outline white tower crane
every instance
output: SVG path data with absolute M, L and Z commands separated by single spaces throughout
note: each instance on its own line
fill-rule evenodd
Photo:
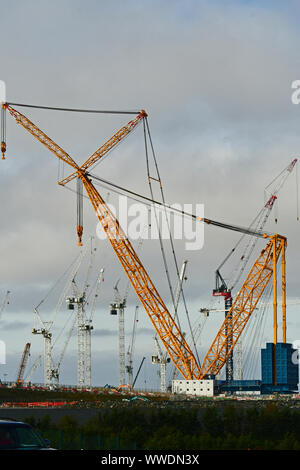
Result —
M 25 378 L 24 377 L 24 382 L 29 383 L 31 382 L 31 379 L 33 374 L 38 366 L 40 366 L 42 362 L 42 355 L 38 355 L 28 372 Z
M 153 365 L 154 364 L 159 364 L 160 366 L 160 374 L 161 388 L 161 392 L 165 392 L 167 391 L 166 386 L 166 364 L 170 362 L 170 358 L 168 356 L 167 352 L 162 352 L 157 336 L 154 336 L 154 340 L 156 345 L 157 353 L 157 355 L 153 355 L 151 359 Z
M 114 288 L 114 294 L 115 298 L 114 302 L 110 306 L 110 315 L 118 315 L 119 323 L 118 327 L 119 335 L 119 385 L 125 385 L 125 341 L 124 318 L 124 312 L 126 305 L 126 293 L 122 300 L 118 289 L 118 285 L 119 281 L 118 280 Z
M 72 324 L 70 328 L 62 350 L 58 360 L 55 366 L 54 365 L 51 371 L 51 376 L 54 381 L 55 388 L 59 386 L 59 379 L 61 366 L 66 350 L 74 331 L 77 318 L 78 317 L 74 316 Z
M 85 307 L 87 300 L 87 291 L 89 287 L 89 279 L 92 268 L 96 248 L 92 248 L 92 243 L 93 237 L 91 237 L 91 242 L 90 261 L 84 285 L 82 291 L 78 287 L 75 279 L 77 272 L 72 280 L 73 296 L 69 296 L 66 300 L 69 309 L 74 309 L 75 304 L 77 307 L 77 378 L 78 387 L 82 388 L 87 386 L 87 377 L 89 382 L 91 377 L 90 364 L 90 345 L 86 345 L 86 339 L 90 340 L 90 334 L 92 327 L 89 322 L 87 322 L 85 314 Z M 88 371 L 86 368 L 88 358 Z
M 52 371 L 53 367 L 52 356 L 52 343 L 51 345 L 52 337 L 52 328 L 59 310 L 70 288 L 70 284 L 72 280 L 78 271 L 83 259 L 84 255 L 84 251 L 82 251 L 79 256 L 77 256 L 69 277 L 60 296 L 54 312 L 53 316 L 51 320 L 47 322 L 43 321 L 39 312 L 40 305 L 44 302 L 46 298 L 45 298 L 34 308 L 34 312 L 40 324 L 40 328 L 33 328 L 32 331 L 33 334 L 41 334 L 44 339 L 44 383 L 46 387 L 50 387 L 53 376 Z
M 93 319 L 95 311 L 96 304 L 97 298 L 98 300 L 100 290 L 102 285 L 104 281 L 104 268 L 101 268 L 97 279 L 95 292 L 92 303 L 90 315 L 86 317 L 84 325 L 85 337 L 85 363 L 86 383 L 86 387 L 89 388 L 91 387 L 91 332 L 93 329 Z

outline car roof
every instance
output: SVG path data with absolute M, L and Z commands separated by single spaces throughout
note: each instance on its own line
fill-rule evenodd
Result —
M 7 417 L 0 417 L 0 425 L 1 423 L 5 423 L 14 424 L 12 423 L 19 424 L 25 424 L 26 426 L 26 423 L 22 422 L 22 421 Z

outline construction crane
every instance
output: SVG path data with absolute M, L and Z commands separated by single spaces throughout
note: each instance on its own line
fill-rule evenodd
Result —
M 220 272 L 220 271 L 235 251 L 237 247 L 245 236 L 243 235 L 235 246 L 227 255 L 218 268 L 215 273 L 215 287 L 213 291 L 213 296 L 220 296 L 224 297 L 225 317 L 231 308 L 233 300 L 232 292 L 240 279 L 257 243 L 258 239 L 259 238 L 251 236 L 240 259 L 240 263 L 236 270 L 235 278 L 231 281 L 231 285 L 229 287 Z M 251 224 L 249 229 L 262 233 L 275 203 L 279 192 L 286 180 L 293 170 L 298 160 L 296 157 L 291 162 L 265 189 L 265 193 L 269 192 L 268 199 Z M 231 354 L 226 363 L 226 380 L 228 381 L 233 380 L 234 373 L 233 354 Z M 269 191 L 272 186 L 272 192 Z
M 27 118 L 6 102 L 5 107 L 16 120 L 23 127 L 60 159 L 71 166 L 74 171 L 71 175 L 59 183 L 63 185 L 75 178 L 80 178 L 86 191 L 91 203 L 112 247 L 131 283 L 162 343 L 176 367 L 185 379 L 200 379 L 221 369 L 226 361 L 250 316 L 264 288 L 272 275 L 275 277 L 276 265 L 279 253 L 283 246 L 278 240 L 286 242 L 285 238 L 278 235 L 261 234 L 251 230 L 206 218 L 193 217 L 204 223 L 240 232 L 269 238 L 268 244 L 261 254 L 264 262 L 261 266 L 257 261 L 251 271 L 252 279 L 247 278 L 235 302 L 226 317 L 224 324 L 227 329 L 219 332 L 208 353 L 201 367 L 154 285 L 118 221 L 92 183 L 91 176 L 87 170 L 105 154 L 98 149 L 83 165 L 79 166 L 68 154 Z M 126 135 L 143 119 L 147 118 L 147 114 L 143 111 L 124 128 L 128 130 Z M 116 140 L 117 131 L 110 141 Z M 274 245 L 274 261 L 271 255 Z M 250 297 L 252 301 L 249 306 L 247 302 Z M 240 300 L 245 296 L 245 302 Z M 265 254 L 270 254 L 267 258 Z
M 44 339 L 44 383 L 46 387 L 49 387 L 51 383 L 52 355 L 51 357 L 51 344 L 52 334 L 50 331 L 49 327 L 46 323 L 42 321 L 37 309 L 34 309 L 34 311 L 38 317 L 42 325 L 42 328 L 32 328 L 32 334 L 41 334 Z
M 154 338 L 157 354 L 158 355 L 152 355 L 151 360 L 152 364 L 156 364 L 160 365 L 160 369 L 161 389 L 162 392 L 166 392 L 167 387 L 166 384 L 166 366 L 170 361 L 170 359 L 166 353 L 162 351 L 156 334 Z M 182 294 L 183 281 L 186 280 L 185 274 L 188 261 L 184 259 L 180 272 L 179 277 L 175 294 L 174 303 L 174 320 L 178 321 L 178 308 L 181 292 Z M 178 370 L 174 365 L 174 369 L 172 375 L 172 380 L 175 380 Z
M 156 346 L 157 351 L 157 355 L 153 355 L 151 359 L 152 364 L 159 364 L 160 366 L 160 378 L 161 392 L 165 392 L 167 391 L 166 380 L 166 366 L 171 360 L 166 351 L 163 352 L 159 343 L 157 336 L 155 334 L 154 339 Z
M 119 292 L 118 285 L 119 281 L 118 280 L 113 288 L 114 292 L 114 302 L 110 304 L 110 315 L 118 315 L 119 325 L 118 324 L 119 340 L 119 386 L 123 386 L 127 384 L 125 384 L 125 372 L 126 368 L 125 363 L 125 339 L 124 312 L 126 305 L 126 298 L 128 290 L 122 300 Z
M 136 382 L 141 370 L 143 364 L 145 360 L 145 357 L 143 357 L 140 364 L 137 372 L 135 377 L 133 381 L 132 387 L 132 391 L 134 387 L 136 383 Z
M 95 311 L 96 306 L 96 302 L 99 296 L 99 293 L 104 281 L 104 268 L 101 268 L 96 282 L 96 287 L 91 308 L 91 311 L 89 316 L 86 315 L 84 326 L 85 336 L 85 353 L 86 351 L 85 357 L 86 379 L 86 387 L 89 388 L 91 387 L 91 332 L 93 329 L 93 319 Z
M 78 387 L 91 387 L 91 342 L 90 338 L 93 327 L 90 321 L 87 320 L 85 312 L 85 308 L 87 301 L 87 293 L 89 286 L 89 279 L 93 265 L 96 248 L 92 248 L 92 237 L 91 242 L 90 259 L 85 281 L 81 290 L 77 285 L 76 279 L 77 271 L 71 282 L 73 291 L 73 296 L 67 296 L 66 301 L 69 309 L 73 311 L 75 304 L 77 308 L 77 345 L 78 349 L 77 354 L 77 375 Z
M 63 348 L 61 352 L 57 362 L 55 366 L 54 364 L 53 367 L 51 371 L 51 377 L 53 380 L 55 388 L 59 386 L 59 380 L 61 365 L 65 355 L 65 353 L 74 331 L 77 319 L 75 315 L 67 336 L 64 343 Z
M 58 312 L 64 300 L 65 300 L 66 294 L 70 287 L 71 282 L 74 277 L 78 271 L 84 257 L 85 253 L 83 250 L 78 257 L 77 255 L 75 261 L 73 264 L 73 268 L 67 280 L 57 303 L 52 319 L 48 322 L 43 321 L 39 312 L 39 308 L 45 299 L 40 302 L 37 307 L 34 308 L 34 312 L 39 322 L 41 327 L 32 329 L 32 334 L 39 334 L 43 336 L 44 340 L 44 383 L 46 387 L 50 387 L 53 376 L 52 369 L 53 371 L 52 346 L 52 329 Z
M 31 382 L 31 379 L 33 374 L 37 368 L 37 367 L 41 365 L 42 359 L 42 355 L 38 355 L 28 372 L 24 379 L 24 382 L 29 383 Z
M 138 312 L 139 306 L 136 306 L 135 311 L 133 323 L 132 335 L 131 336 L 131 341 L 128 348 L 127 353 L 127 360 L 126 371 L 128 375 L 128 382 L 131 389 L 133 385 L 133 355 L 135 343 L 136 334 L 136 330 L 138 319 Z
M 217 375 L 227 361 L 232 352 L 235 345 L 239 339 L 243 330 L 270 280 L 273 276 L 273 313 L 274 343 L 277 344 L 277 263 L 281 255 L 282 259 L 282 316 L 283 342 L 286 343 L 286 297 L 285 288 L 286 284 L 285 277 L 285 251 L 287 242 L 285 237 L 276 234 L 269 237 L 267 245 L 261 252 L 250 271 L 242 287 L 238 293 L 219 330 L 203 361 L 200 373 L 201 378 L 210 375 Z
M 24 373 L 28 360 L 30 353 L 30 349 L 31 345 L 30 343 L 26 343 L 22 356 L 18 370 L 16 379 L 15 386 L 18 387 L 22 385 L 24 381 L 23 379 L 24 375 Z
M 84 323 L 85 325 L 84 316 L 84 305 L 86 301 L 86 292 L 80 292 L 76 284 L 75 277 L 72 281 L 73 293 L 75 295 L 67 297 L 66 301 L 69 309 L 74 309 L 75 304 L 77 308 L 77 379 L 78 387 L 85 387 L 85 346 Z

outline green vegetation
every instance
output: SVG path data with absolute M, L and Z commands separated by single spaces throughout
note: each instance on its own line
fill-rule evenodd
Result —
M 71 402 L 76 401 L 82 401 L 86 404 L 95 404 L 96 402 L 121 401 L 125 398 L 130 398 L 131 395 L 122 394 L 101 390 L 93 392 L 89 392 L 74 390 L 53 390 L 33 389 L 0 387 L 0 403 L 11 402 L 11 403 L 15 402 L 19 403 L 28 402 L 55 401 L 67 401 Z M 158 394 L 155 396 L 151 396 L 151 401 L 164 401 L 166 398 Z
M 105 449 L 182 450 L 246 450 L 250 449 L 273 450 L 300 450 L 300 410 L 271 403 L 258 407 L 254 406 L 244 407 L 229 403 L 221 407 L 214 404 L 203 408 L 199 407 L 136 407 L 105 409 L 83 425 L 79 425 L 73 417 L 65 415 L 58 424 L 54 424 L 48 415 L 39 421 L 32 417 L 26 420 L 51 441 L 53 447 L 64 449 Z

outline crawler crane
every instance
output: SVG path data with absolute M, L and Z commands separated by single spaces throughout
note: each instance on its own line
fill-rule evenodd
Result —
M 281 254 L 284 268 L 284 258 L 286 239 L 278 234 L 272 235 L 257 233 L 250 230 L 205 218 L 193 217 L 204 223 L 232 230 L 267 238 L 268 242 L 256 261 L 226 317 L 201 366 L 198 362 L 177 325 L 158 292 L 118 221 L 92 183 L 92 176 L 88 172 L 89 168 L 101 159 L 115 144 L 121 140 L 123 135 L 128 135 L 143 119 L 147 119 L 146 111 L 141 111 L 138 115 L 119 131 L 80 166 L 60 147 L 26 117 L 12 107 L 8 102 L 3 105 L 19 124 L 50 150 L 58 158 L 72 167 L 74 172 L 58 184 L 64 185 L 76 177 L 80 179 L 86 191 L 91 203 L 112 247 L 153 325 L 162 343 L 176 367 L 185 379 L 200 379 L 217 374 L 226 362 L 251 315 L 261 295 L 272 276 L 274 284 L 276 280 L 276 265 Z M 82 228 L 77 230 L 79 242 L 81 242 Z M 277 302 L 274 296 L 274 326 Z M 285 278 L 283 273 L 283 290 L 285 294 Z M 274 338 L 277 331 L 277 323 L 274 327 Z

